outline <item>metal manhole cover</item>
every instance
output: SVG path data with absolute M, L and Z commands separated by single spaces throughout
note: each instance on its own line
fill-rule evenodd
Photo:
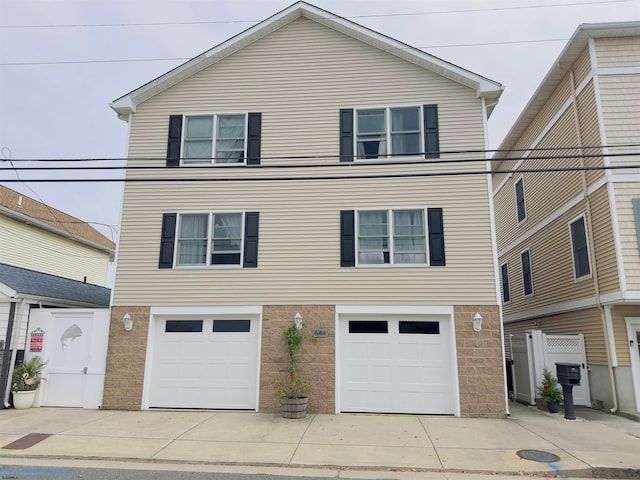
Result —
M 550 463 L 558 461 L 561 458 L 556 455 L 548 452 L 537 450 L 520 450 L 515 453 L 519 456 L 524 459 L 539 462 L 546 463 Z

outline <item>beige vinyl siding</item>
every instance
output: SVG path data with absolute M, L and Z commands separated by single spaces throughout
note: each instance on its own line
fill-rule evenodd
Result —
M 593 281 L 590 279 L 574 280 L 573 259 L 569 227 L 569 223 L 584 213 L 584 204 L 581 203 L 550 224 L 543 230 L 533 235 L 500 258 L 500 263 L 508 263 L 510 272 L 511 292 L 511 304 L 504 306 L 504 314 L 509 315 L 556 304 L 560 304 L 594 296 Z M 530 249 L 531 264 L 533 281 L 533 295 L 525 297 L 523 290 L 521 259 L 521 252 Z
M 605 38 L 595 38 L 595 48 L 598 68 L 625 67 L 640 66 L 640 37 L 637 36 L 633 37 Z
M 440 146 L 442 150 L 484 148 L 484 137 L 481 101 L 473 90 L 437 75 L 413 64 L 304 18 L 300 18 L 253 44 L 139 105 L 131 125 L 130 157 L 157 157 L 143 164 L 163 166 L 167 142 L 168 118 L 171 113 L 262 112 L 262 165 L 281 164 L 283 156 L 320 156 L 331 158 L 285 161 L 298 164 L 339 161 L 339 109 L 408 105 L 439 104 Z M 471 169 L 486 168 L 482 163 L 465 167 Z
M 613 331 L 618 363 L 619 366 L 629 366 L 631 362 L 625 318 L 636 317 L 636 318 L 640 317 L 640 305 L 628 305 L 626 306 L 614 306 L 612 316 Z
M 607 189 L 603 187 L 590 196 L 591 205 L 592 225 L 595 247 L 593 251 L 596 261 L 599 286 L 601 295 L 608 293 L 620 291 L 619 275 L 618 272 L 614 238 L 613 227 Z
M 582 142 L 582 146 L 586 147 L 591 146 L 597 147 L 602 145 L 600 133 L 594 84 L 591 80 L 578 97 L 578 113 L 580 125 L 580 134 Z M 587 156 L 584 160 L 585 167 L 598 168 L 604 166 L 604 160 L 602 156 L 602 148 L 585 148 L 574 152 Z M 587 171 L 586 173 L 588 186 L 591 186 L 605 176 L 605 171 L 600 169 Z
M 127 185 L 114 300 L 114 305 L 265 304 L 446 304 L 496 305 L 496 295 L 491 246 L 486 176 L 466 176 L 444 181 L 438 178 L 416 179 L 363 179 L 215 183 L 200 183 L 171 187 L 171 201 L 161 185 Z M 446 267 L 408 266 L 374 266 L 340 267 L 340 210 L 368 208 L 408 208 L 443 207 L 446 254 Z M 157 269 L 162 214 L 167 212 L 214 211 L 260 211 L 258 268 L 191 268 Z
M 631 182 L 614 184 L 620 238 L 626 282 L 628 290 L 640 290 L 640 247 L 637 232 L 637 226 L 635 220 L 632 205 L 632 198 L 640 198 L 640 182 Z
M 0 262 L 19 267 L 81 281 L 86 277 L 88 283 L 106 286 L 109 263 L 109 254 L 83 245 L 77 242 L 43 230 L 34 226 L 25 224 L 4 216 L 0 216 Z
M 559 335 L 566 335 L 583 334 L 585 338 L 585 348 L 588 363 L 596 365 L 607 365 L 606 349 L 603 339 L 603 329 L 599 310 L 595 308 L 579 310 L 524 321 L 504 323 L 504 327 L 507 356 L 510 356 L 510 344 L 509 335 L 519 333 L 534 329 L 541 330 L 544 334 Z
M 603 115 L 608 145 L 640 144 L 640 74 L 633 75 L 622 75 L 600 76 L 599 81 Z M 638 164 L 638 155 L 623 157 L 611 157 L 609 161 L 612 166 Z M 637 153 L 638 147 L 609 149 L 611 153 Z M 640 168 L 614 171 L 621 174 L 640 173 Z
M 590 47 L 586 46 L 575 62 L 572 69 L 574 73 L 574 78 L 576 86 L 577 86 L 592 72 L 591 65 L 589 48 Z

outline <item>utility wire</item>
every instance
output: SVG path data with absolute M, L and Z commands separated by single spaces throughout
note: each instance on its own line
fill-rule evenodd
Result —
M 215 183 L 226 182 L 258 182 L 291 181 L 338 180 L 387 179 L 460 176 L 471 175 L 505 174 L 524 173 L 549 173 L 614 170 L 640 169 L 640 163 L 632 165 L 601 166 L 587 167 L 566 167 L 535 169 L 523 169 L 460 171 L 417 173 L 395 174 L 342 175 L 331 175 L 292 177 L 203 177 L 198 178 L 194 177 L 180 178 L 175 177 L 143 178 L 90 178 L 44 179 L 2 180 L 6 183 L 19 182 L 17 181 L 40 183 L 93 183 L 100 182 L 111 183 L 115 182 L 132 183 L 194 183 L 211 182 Z
M 455 150 L 442 150 L 436 153 L 440 155 L 476 154 L 528 152 L 563 151 L 580 150 L 601 149 L 634 148 L 640 147 L 640 143 L 633 143 L 629 144 L 596 145 L 582 146 L 569 146 L 522 148 L 502 149 L 477 149 Z M 139 157 L 85 158 L 67 159 L 61 158 L 41 159 L 30 159 L 24 158 L 11 160 L 14 162 L 89 162 L 112 161 L 142 161 L 147 160 L 152 161 L 157 160 L 166 161 L 166 156 L 161 157 Z M 291 155 L 289 156 L 261 156 L 261 160 L 292 160 L 337 159 L 343 157 L 339 155 Z M 500 161 L 510 159 L 526 159 L 521 157 L 513 158 L 506 157 L 494 158 L 489 159 L 485 158 L 473 161 Z M 418 152 L 418 155 L 424 155 L 426 152 Z M 385 164 L 385 162 L 373 162 L 376 164 Z M 599 156 L 613 155 L 615 154 L 603 154 Z M 390 162 L 390 164 L 398 164 L 398 162 Z M 388 155 L 392 157 L 395 155 Z
M 456 10 L 447 10 L 423 12 L 416 12 L 362 15 L 342 16 L 333 15 L 334 18 L 343 18 L 347 19 L 358 18 L 377 18 L 407 16 L 413 16 L 478 12 L 533 9 L 544 8 L 555 8 L 575 6 L 583 6 L 603 4 L 624 3 L 635 0 L 611 0 L 607 1 L 561 3 L 504 7 L 480 8 Z M 0 29 L 41 28 L 84 28 L 107 27 L 153 26 L 165 26 L 176 25 L 180 26 L 189 25 L 224 24 L 253 23 L 260 23 L 262 20 L 221 20 L 217 21 L 162 22 L 111 23 L 97 24 L 53 24 L 31 25 L 0 25 Z M 271 20 L 264 20 L 265 23 Z

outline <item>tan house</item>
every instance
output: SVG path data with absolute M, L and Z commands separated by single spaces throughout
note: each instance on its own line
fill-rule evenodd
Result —
M 305 336 L 298 365 L 299 374 L 311 383 L 310 411 L 318 413 L 361 412 L 427 413 L 476 417 L 504 417 L 506 410 L 497 264 L 488 174 L 456 175 L 478 170 L 478 164 L 446 161 L 468 158 L 461 151 L 486 149 L 486 121 L 502 92 L 502 85 L 306 3 L 299 2 L 113 102 L 111 106 L 130 126 L 128 166 L 148 166 L 154 170 L 127 170 L 112 316 L 104 401 L 104 408 L 209 408 L 275 411 L 273 384 L 286 375 L 287 357 L 283 331 L 299 312 Z M 126 332 L 123 321 L 131 319 L 133 328 Z M 489 168 L 482 157 L 480 171 Z
M 608 24 L 584 24 L 579 27 L 504 140 L 494 163 L 493 187 L 506 340 L 512 334 L 534 329 L 550 334 L 584 334 L 587 364 L 583 366 L 583 375 L 588 375 L 593 404 L 637 417 L 640 407 L 640 157 L 640 21 Z

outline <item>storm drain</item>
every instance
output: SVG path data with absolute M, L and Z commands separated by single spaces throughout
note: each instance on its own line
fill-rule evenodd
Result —
M 544 463 L 550 463 L 558 461 L 561 458 L 556 455 L 548 452 L 537 450 L 520 450 L 516 452 L 519 457 L 528 460 Z

